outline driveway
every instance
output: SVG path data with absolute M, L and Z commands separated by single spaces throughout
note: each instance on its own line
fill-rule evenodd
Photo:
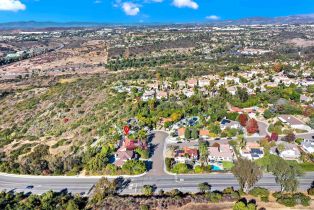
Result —
M 268 135 L 269 134 L 268 129 L 268 124 L 264 122 L 261 121 L 257 121 L 259 129 L 259 135 L 262 137 L 264 137 Z
M 163 153 L 166 142 L 165 142 L 168 135 L 168 133 L 161 131 L 154 131 L 153 134 L 153 138 L 151 142 L 153 149 L 153 153 L 151 159 L 152 164 L 151 168 L 152 167 L 145 176 L 160 176 L 169 175 L 164 172 L 164 162 Z

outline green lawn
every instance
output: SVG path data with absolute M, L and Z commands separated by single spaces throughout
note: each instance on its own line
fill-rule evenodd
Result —
M 299 164 L 301 167 L 305 172 L 314 171 L 314 163 L 301 163 Z
M 230 170 L 234 165 L 234 163 L 226 161 L 222 161 L 222 163 L 225 171 L 226 170 Z

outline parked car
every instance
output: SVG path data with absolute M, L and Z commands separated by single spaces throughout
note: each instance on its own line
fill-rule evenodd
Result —
M 30 185 L 26 186 L 26 189 L 33 189 L 35 187 L 33 185 Z

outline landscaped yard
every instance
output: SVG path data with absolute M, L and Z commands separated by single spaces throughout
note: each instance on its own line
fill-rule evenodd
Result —
M 234 165 L 234 163 L 228 161 L 224 161 L 222 162 L 223 164 L 224 170 L 230 170 Z
M 299 164 L 301 167 L 305 172 L 314 171 L 314 163 L 301 163 Z

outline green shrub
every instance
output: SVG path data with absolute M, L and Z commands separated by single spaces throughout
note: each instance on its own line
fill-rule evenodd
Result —
M 310 204 L 311 197 L 310 199 L 310 197 L 305 195 L 302 193 L 297 193 L 293 194 L 293 197 L 296 203 L 299 204 L 303 205 L 304 206 L 309 206 Z
M 203 167 L 198 165 L 199 166 L 195 166 L 194 171 L 196 173 L 203 173 L 204 171 Z
M 261 201 L 266 202 L 270 201 L 269 200 L 269 198 L 267 197 L 261 197 Z
M 237 190 L 236 192 L 233 187 L 227 187 L 229 188 L 225 188 L 222 193 L 224 194 L 222 195 L 226 195 L 232 198 L 233 199 L 238 199 L 240 198 L 240 194 Z
M 288 194 L 281 194 L 280 196 L 278 192 L 277 194 L 277 202 L 284 205 L 288 207 L 294 207 L 294 206 L 299 204 L 305 206 L 309 206 L 310 204 L 311 199 L 310 197 L 305 195 L 302 193 L 296 193 L 292 195 Z
M 166 157 L 165 159 L 165 163 L 167 171 L 170 171 L 174 162 L 174 160 L 175 159 L 171 158 Z
M 295 199 L 291 198 L 293 197 L 285 196 L 283 196 L 279 198 L 278 197 L 277 202 L 284 205 L 288 207 L 294 207 L 296 204 Z
M 307 191 L 309 196 L 310 195 L 314 195 L 314 187 L 309 188 Z
M 183 163 L 178 163 L 174 165 L 172 169 L 172 172 L 179 174 L 188 173 L 189 170 L 187 164 Z
M 218 192 L 209 192 L 211 193 L 206 193 L 206 197 L 212 202 L 219 202 L 222 198 L 222 194 Z
M 233 210 L 256 210 L 257 208 L 256 204 L 250 202 L 248 203 L 244 202 L 240 200 L 241 201 L 236 202 L 234 206 L 233 205 Z
M 274 198 L 275 197 L 277 199 L 281 197 L 282 195 L 282 193 L 280 192 L 276 192 L 272 194 Z
M 265 188 L 260 187 L 257 187 L 253 188 L 253 189 L 249 191 L 249 194 L 254 196 L 257 197 L 263 198 L 268 200 L 269 192 L 269 190 Z
M 140 208 L 140 210 L 149 210 L 149 206 L 147 205 L 141 205 Z

